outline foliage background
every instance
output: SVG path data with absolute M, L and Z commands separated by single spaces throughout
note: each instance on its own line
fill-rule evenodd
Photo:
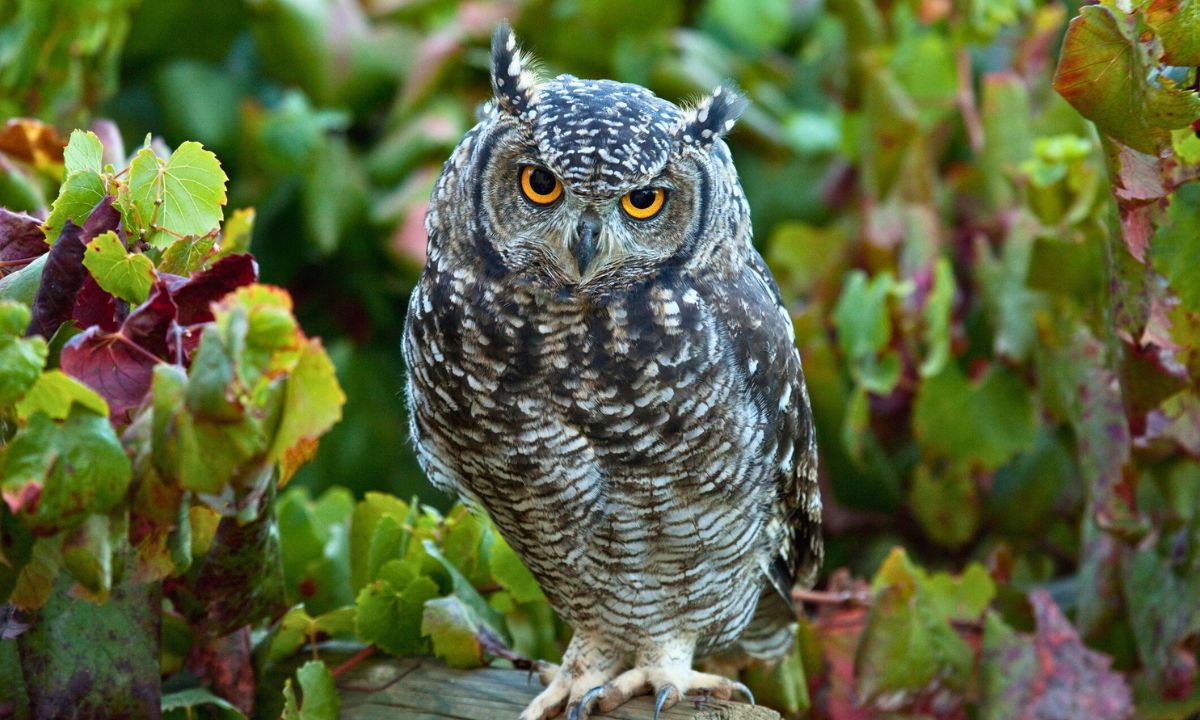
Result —
M 1026 593 L 1045 589 L 1087 641 L 1125 671 L 1147 716 L 1183 717 L 1195 703 L 1196 658 L 1200 409 L 1195 392 L 1200 304 L 1196 176 L 1200 142 L 1186 124 L 1200 112 L 1185 102 L 1173 127 L 1128 128 L 1110 117 L 1107 140 L 1051 87 L 1062 38 L 1080 3 L 1025 0 L 538 0 L 504 3 L 407 0 L 176 0 L 39 3 L 0 0 L 0 54 L 0 116 L 35 115 L 69 130 L 102 116 L 115 120 L 132 148 L 150 131 L 172 146 L 195 139 L 216 152 L 230 178 L 229 206 L 258 208 L 252 246 L 265 280 L 289 288 L 305 332 L 323 337 L 348 398 L 343 419 L 293 481 L 316 496 L 338 484 L 358 496 L 377 489 L 446 509 L 451 502 L 426 486 L 408 450 L 399 344 L 405 300 L 423 261 L 425 201 L 441 164 L 488 95 L 486 41 L 497 20 L 508 17 L 549 75 L 562 72 L 642 83 L 670 100 L 694 97 L 729 77 L 753 102 L 729 141 L 752 207 L 755 235 L 792 308 L 819 431 L 828 541 L 826 586 L 855 594 L 866 589 L 848 578 L 877 576 L 875 588 L 924 575 L 890 550 L 899 545 L 920 566 L 959 575 L 974 561 L 995 581 L 993 606 L 1010 626 L 1029 631 L 1044 605 L 1027 603 Z M 841 718 L 837 635 L 820 630 L 841 618 L 868 624 L 863 608 L 823 609 L 809 639 L 826 652 L 818 713 Z M 1196 2 L 1107 2 L 1117 13 L 1157 5 L 1200 17 Z M 919 669 L 912 678 L 883 677 L 872 691 L 925 687 Z M 932 697 L 913 690 L 905 706 L 912 712 L 941 713 Z M 1164 81 L 1195 82 L 1195 72 L 1176 67 Z M 869 668 L 872 649 L 860 647 L 851 664 Z M 31 37 L 46 38 L 36 55 L 23 51 Z M 325 495 L 346 518 L 349 499 Z M 953 691 L 978 698 L 974 684 Z

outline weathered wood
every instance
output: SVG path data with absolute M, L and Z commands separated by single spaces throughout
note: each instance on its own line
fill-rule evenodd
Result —
M 364 662 L 339 679 L 338 685 L 342 702 L 341 719 L 347 720 L 513 720 L 541 689 L 540 683 L 523 671 L 493 668 L 473 670 L 460 670 L 449 668 L 439 661 L 425 658 L 375 660 Z M 710 699 L 699 708 L 694 700 L 686 699 L 661 715 L 664 720 L 779 720 L 780 716 L 772 710 L 740 703 Z M 653 698 L 639 697 L 603 717 L 618 720 L 650 720 L 654 715 Z

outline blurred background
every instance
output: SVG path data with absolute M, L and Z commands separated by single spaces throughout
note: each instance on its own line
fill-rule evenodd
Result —
M 411 456 L 402 394 L 404 369 L 399 348 L 406 299 L 423 262 L 425 202 L 441 165 L 488 95 L 486 43 L 497 21 L 507 17 L 548 76 L 563 72 L 641 83 L 668 100 L 688 100 L 731 78 L 752 101 L 729 141 L 752 208 L 756 241 L 777 276 L 793 314 L 817 421 L 829 540 L 827 567 L 870 576 L 892 545 L 902 545 L 926 567 L 955 569 L 977 559 L 1006 582 L 999 600 L 1045 586 L 1065 609 L 1075 611 L 1077 583 L 1098 587 L 1097 568 L 1079 560 L 1098 531 L 1082 510 L 1088 499 L 1101 505 L 1126 471 L 1149 479 L 1129 491 L 1164 530 L 1161 557 L 1172 557 L 1172 529 L 1193 527 L 1200 446 L 1192 431 L 1147 413 L 1182 387 L 1155 357 L 1114 344 L 1119 333 L 1170 333 L 1166 305 L 1136 322 L 1108 309 L 1109 268 L 1116 235 L 1100 143 L 1093 129 L 1050 88 L 1059 44 L 1080 3 L 1021 0 L 518 0 L 494 3 L 439 0 L 81 0 L 56 4 L 0 0 L 0 58 L 1 116 L 36 115 L 68 129 L 102 117 L 114 120 L 131 148 L 152 132 L 171 146 L 192 138 L 215 150 L 231 179 L 229 207 L 256 207 L 253 247 L 265 279 L 291 290 L 305 331 L 325 339 L 348 397 L 344 420 L 321 443 L 318 457 L 293 481 L 318 492 L 336 483 L 360 494 L 374 488 L 447 506 L 425 483 Z M 1137 654 L 1131 634 L 1101 602 L 1081 623 L 1090 640 L 1128 667 Z M 1129 389 L 1111 403 L 1115 366 Z M 38 54 L 18 53 L 29 37 L 44 37 Z M 1113 418 L 1128 419 L 1124 436 L 1107 435 Z M 1193 353 L 1173 360 L 1194 367 Z M 1140 464 L 1128 465 L 1131 442 Z
M 1037 300 L 1017 272 L 1022 261 L 992 252 L 1010 229 L 1006 217 L 1028 203 L 1045 203 L 1051 216 L 1096 199 L 1101 182 L 1084 164 L 1093 153 L 1088 126 L 1049 87 L 1055 52 L 1074 4 L 1005 0 L 895 2 L 791 0 L 543 0 L 531 2 L 455 2 L 444 0 L 105 0 L 73 3 L 7 3 L 21 19 L 4 27 L 0 48 L 17 48 L 24 37 L 45 35 L 41 58 L 1 63 L 13 106 L 0 109 L 4 116 L 35 114 L 69 129 L 102 117 L 114 120 L 131 148 L 152 132 L 171 146 L 195 138 L 216 152 L 231 179 L 229 208 L 256 207 L 253 249 L 265 279 L 293 292 L 303 328 L 325 340 L 349 398 L 344 419 L 321 443 L 319 455 L 294 481 L 318 492 L 332 484 L 449 504 L 425 483 L 411 455 L 402 393 L 404 369 L 399 347 L 407 297 L 424 259 L 423 215 L 435 175 L 488 96 L 487 42 L 496 23 L 507 17 L 548 76 L 563 72 L 642 83 L 664 98 L 686 101 L 731 78 L 753 102 L 729 140 L 752 210 L 756 240 L 792 304 L 817 417 L 831 537 L 830 564 L 869 574 L 895 542 L 950 562 L 987 551 L 994 533 L 1022 547 L 1022 571 L 1042 576 L 1075 550 L 1081 489 L 1068 437 L 1040 411 L 1026 372 L 1035 340 L 1031 314 Z M 1059 243 L 1056 275 L 1073 266 L 1085 286 L 1096 252 Z M 940 402 L 913 413 L 921 384 L 945 384 Z M 24 79 L 29 93 L 11 92 Z

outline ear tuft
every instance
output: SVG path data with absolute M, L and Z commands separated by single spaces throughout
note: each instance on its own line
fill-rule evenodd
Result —
M 508 22 L 502 22 L 496 29 L 492 37 L 491 56 L 491 72 L 493 89 L 497 103 L 502 110 L 517 115 L 524 115 L 531 110 L 532 103 L 532 89 L 536 82 L 535 76 L 530 66 L 532 61 L 522 53 L 515 36 Z
M 718 138 L 725 136 L 732 128 L 738 118 L 746 108 L 747 102 L 741 94 L 729 86 L 723 85 L 717 87 L 712 94 L 706 97 L 692 109 L 685 112 L 677 136 L 681 141 L 703 148 L 709 147 Z

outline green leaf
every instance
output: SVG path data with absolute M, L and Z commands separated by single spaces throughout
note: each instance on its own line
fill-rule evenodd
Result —
M 1163 48 L 1163 61 L 1168 64 L 1178 66 L 1200 66 L 1200 0 L 1142 0 L 1142 6 L 1146 22 L 1160 38 Z
M 34 301 L 49 254 L 44 253 L 22 268 L 0 278 L 0 303 L 11 302 L 31 306 Z
M 37 622 L 18 638 L 25 676 L 35 717 L 58 717 L 73 713 L 80 717 L 112 717 L 141 718 L 156 717 L 159 712 L 159 654 L 158 619 L 161 608 L 161 596 L 156 586 L 129 580 L 115 588 L 109 600 L 101 604 L 73 597 L 69 593 L 71 579 L 64 574 L 59 579 Z M 101 653 L 106 662 L 97 662 L 97 652 Z
M 36 498 L 35 508 L 27 508 L 27 520 L 36 531 L 46 533 L 80 524 L 91 513 L 106 513 L 125 498 L 131 475 L 131 464 L 107 417 L 96 413 L 82 405 L 74 404 L 61 427 L 43 413 L 35 413 L 13 439 L 3 456 L 3 496 L 12 508 L 26 507 Z
M 0 407 L 12 405 L 25 395 L 36 383 L 40 376 L 48 354 L 48 346 L 44 338 L 37 336 L 25 338 L 8 335 L 0 335 Z M 12 310 L 14 303 L 4 303 L 10 311 L 10 319 L 14 314 L 18 320 L 21 312 Z M 28 310 L 21 306 L 16 306 L 24 309 L 24 316 L 28 319 Z
M 1195 272 L 1200 265 L 1200 184 L 1194 183 L 1181 187 L 1170 200 L 1166 221 L 1157 230 L 1151 240 L 1151 258 L 1154 269 L 1166 277 L 1171 288 L 1185 305 L 1194 312 L 1200 312 L 1200 273 Z
M 99 174 L 103 172 L 103 147 L 95 132 L 76 129 L 72 131 L 67 145 L 64 151 L 64 160 L 65 172 L 67 176 L 80 172 L 88 171 Z
M 337 381 L 335 369 L 319 340 L 314 338 L 306 341 L 301 348 L 299 358 L 287 382 L 282 419 L 272 446 L 271 457 L 281 464 L 281 481 L 285 481 L 314 453 L 318 438 L 341 419 L 346 397 Z
M 1 300 L 0 305 L 0 336 L 6 336 L 19 337 L 23 335 L 30 322 L 31 312 L 27 304 L 11 300 Z
M 939 258 L 935 267 L 933 287 L 928 297 L 924 308 L 926 355 L 919 368 L 920 376 L 927 377 L 938 374 L 944 367 L 950 356 L 950 329 L 951 313 L 956 285 L 950 262 L 944 258 Z
M 357 596 L 356 603 L 355 632 L 363 643 L 372 643 L 392 655 L 401 656 L 418 654 L 425 650 L 420 631 L 425 602 L 439 595 L 438 587 L 430 578 L 421 576 L 415 579 L 406 587 L 399 591 L 386 581 L 378 580 L 366 585 Z
M 297 678 L 302 694 L 301 702 L 297 704 L 290 678 L 284 686 L 285 708 L 283 716 L 284 720 L 337 720 L 340 704 L 332 674 L 324 662 L 317 660 L 309 660 L 297 672 Z
M 99 415 L 108 416 L 109 412 L 108 405 L 102 397 L 88 386 L 67 375 L 60 370 L 56 369 L 43 372 L 16 406 L 18 417 L 24 421 L 35 413 L 41 412 L 55 420 L 66 420 L 73 405 L 78 404 Z
M 421 627 L 421 635 L 431 637 L 434 655 L 445 660 L 450 667 L 463 668 L 481 667 L 485 662 L 485 652 L 479 638 L 480 624 L 471 609 L 455 596 L 430 599 L 425 605 Z
M 899 586 L 889 586 L 876 596 L 855 657 L 855 676 L 859 695 L 865 704 L 879 704 L 891 707 L 904 707 L 918 696 L 944 691 L 959 693 L 966 689 L 970 678 L 973 660 L 972 651 L 928 601 L 918 592 Z
M 254 208 L 240 208 L 232 212 L 230 218 L 223 224 L 218 251 L 214 259 L 236 253 L 248 253 L 250 249 L 256 212 Z
M 215 231 L 221 222 L 226 198 L 225 186 L 227 178 L 216 156 L 198 143 L 189 141 L 181 144 L 164 163 L 147 147 L 137 153 L 130 167 L 129 184 L 131 199 L 142 220 L 143 238 L 153 246 L 165 248 L 177 237 L 186 235 L 201 236 Z
M 270 641 L 267 653 L 269 661 L 276 662 L 292 656 L 306 644 L 311 645 L 330 639 L 354 637 L 356 608 L 352 607 L 339 608 L 315 617 L 310 616 L 302 606 L 295 606 L 280 621 L 275 633 Z
M 1138 551 L 1125 568 L 1123 587 L 1138 656 L 1157 692 L 1162 693 L 1179 680 L 1169 676 L 1180 672 L 1173 667 L 1178 661 L 1175 650 L 1200 631 L 1200 576 L 1195 559 L 1179 568 L 1177 539 L 1169 548 L 1149 548 Z M 1194 550 L 1194 539 L 1189 549 Z
M 191 688 L 164 694 L 161 699 L 162 720 L 189 720 L 195 717 L 214 717 L 218 720 L 245 720 L 245 715 L 234 706 L 224 699 L 203 688 Z
M 755 51 L 764 51 L 780 45 L 790 32 L 791 6 L 787 0 L 705 0 L 703 11 L 707 24 L 722 34 L 727 34 L 740 44 Z
M 135 305 L 143 303 L 148 296 L 150 288 L 157 276 L 153 264 L 148 257 L 140 253 L 129 253 L 114 231 L 109 231 L 94 238 L 86 247 L 83 262 L 100 287 L 111 294 Z
M 96 171 L 86 170 L 68 175 L 45 223 L 47 243 L 52 243 L 68 219 L 81 227 L 93 208 L 108 194 L 104 177 Z
M 862 131 L 863 135 L 862 166 L 864 189 L 876 200 L 886 199 L 897 185 L 920 180 L 919 175 L 905 172 L 914 153 L 922 154 L 922 139 L 916 106 L 889 69 L 881 67 L 872 67 L 867 70 Z
M 215 237 L 206 236 L 197 238 L 190 236 L 186 236 L 171 243 L 164 252 L 158 270 L 161 272 L 187 276 L 201 269 L 210 255 L 215 242 Z
M 102 600 L 106 599 L 111 588 L 114 578 L 113 555 L 115 539 L 118 551 L 124 549 L 119 545 L 122 538 L 119 533 L 114 533 L 114 528 L 127 532 L 127 522 L 114 523 L 108 515 L 94 515 L 88 517 L 84 524 L 72 531 L 64 540 L 61 551 L 63 568 L 90 593 Z
M 923 585 L 928 591 L 929 599 L 935 606 L 939 616 L 957 621 L 971 621 L 978 620 L 988 608 L 996 594 L 996 585 L 985 568 L 977 563 L 971 563 L 958 578 L 945 572 L 932 574 Z
M 498 583 L 511 594 L 518 603 L 541 602 L 545 600 L 543 592 L 532 574 L 504 539 L 497 532 L 491 549 L 490 564 L 493 575 Z
M 936 476 L 924 463 L 917 465 L 910 490 L 909 501 L 913 513 L 926 536 L 941 545 L 952 549 L 961 547 L 971 539 L 979 528 L 980 520 L 980 501 L 978 488 L 967 469 L 960 465 L 945 466 Z
M 994 469 L 1033 443 L 1035 427 L 1035 413 L 1030 389 L 1018 376 L 998 366 L 991 367 L 980 381 L 973 383 L 966 379 L 955 363 L 948 363 L 942 372 L 923 381 L 920 386 L 913 413 L 913 429 L 920 445 L 929 456 L 945 458 L 960 464 L 976 463 L 986 469 Z
M 29 549 L 29 555 L 23 566 L 19 570 L 9 600 L 18 608 L 29 611 L 40 609 L 48 600 L 53 593 L 56 580 L 60 573 L 61 556 L 60 551 L 62 535 L 37 538 Z
M 1145 153 L 1155 154 L 1170 143 L 1169 129 L 1184 127 L 1200 116 L 1200 94 L 1174 86 L 1163 74 L 1150 81 L 1162 51 L 1157 37 L 1143 39 L 1138 36 L 1137 15 L 1119 19 L 1109 8 L 1102 6 L 1085 6 L 1071 22 L 1064 41 L 1054 81 L 1055 90 L 1083 115 L 1094 122 L 1101 131 L 1128 146 Z
M 353 603 L 354 596 L 349 587 L 349 553 L 347 531 L 348 517 L 353 507 L 352 497 L 343 489 L 331 488 L 315 503 L 309 499 L 307 490 L 284 493 L 275 506 L 280 536 L 284 576 L 290 602 L 302 602 L 310 613 L 317 614 Z
M 891 337 L 892 329 L 887 300 L 889 295 L 904 292 L 904 288 L 896 284 L 891 274 L 884 272 L 871 279 L 859 269 L 848 273 L 833 314 L 833 320 L 838 333 L 838 344 L 852 362 L 851 371 L 857 381 L 870 391 L 879 394 L 888 394 L 900 379 L 899 360 L 893 352 L 880 353 L 886 348 Z
M 355 507 L 351 519 L 350 555 L 351 569 L 351 588 L 356 594 L 369 582 L 375 579 L 380 565 L 371 561 L 371 552 L 378 523 L 386 516 L 390 516 L 401 522 L 409 513 L 409 507 L 405 502 L 385 493 L 367 492 L 363 500 Z
M 483 599 L 471 584 L 469 580 L 448 560 L 431 539 L 425 539 L 422 544 L 426 553 L 437 561 L 447 572 L 450 576 L 453 584 L 454 592 L 464 603 L 472 609 L 480 620 L 485 623 L 505 642 L 509 640 L 505 631 L 505 625 L 503 617 Z
M 787 717 L 800 717 L 811 705 L 800 637 L 798 636 L 791 652 L 776 663 L 753 663 L 743 671 L 743 680 L 753 693 L 757 702 L 769 708 L 777 709 Z

